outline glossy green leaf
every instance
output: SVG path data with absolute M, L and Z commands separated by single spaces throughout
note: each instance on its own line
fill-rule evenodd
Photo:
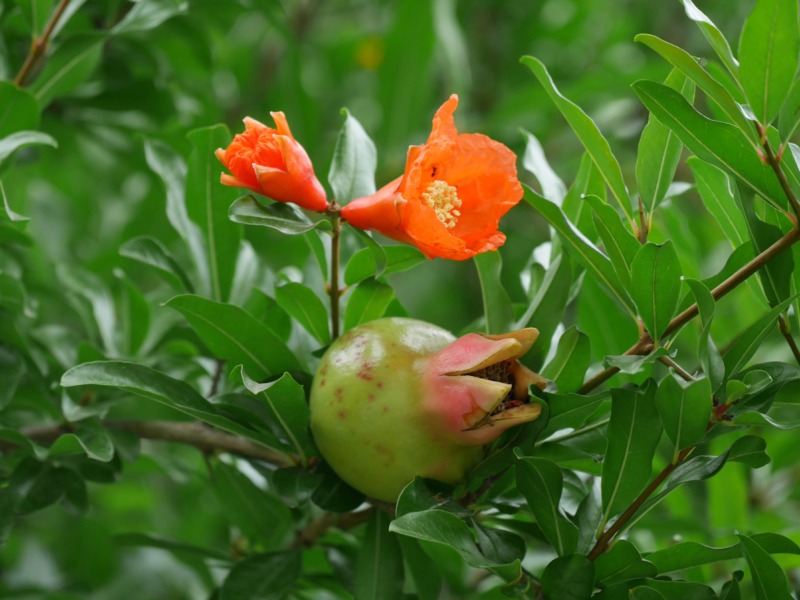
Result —
M 250 194 L 239 198 L 231 204 L 228 215 L 231 220 L 237 223 L 267 227 L 288 235 L 299 235 L 316 228 L 330 229 L 330 222 L 323 220 L 313 222 L 298 208 L 291 204 L 278 202 L 265 206 L 260 203 Z
M 632 87 L 645 105 L 659 120 L 675 132 L 688 149 L 704 160 L 718 166 L 736 177 L 766 200 L 781 210 L 787 204 L 787 200 L 773 171 L 761 161 L 757 153 L 741 132 L 732 125 L 708 119 L 695 110 L 679 93 L 658 83 L 647 81 L 637 81 Z
M 567 246 L 573 259 L 586 268 L 594 275 L 607 291 L 619 301 L 622 306 L 629 310 L 632 310 L 632 302 L 627 292 L 622 285 L 609 259 L 588 240 L 566 217 L 559 207 L 535 194 L 526 188 L 524 199 L 539 212 L 558 233 Z
M 318 296 L 308 287 L 299 283 L 290 282 L 275 289 L 275 298 L 278 304 L 282 308 L 319 341 L 323 345 L 330 344 L 330 334 L 327 309 Z
M 562 556 L 575 551 L 578 535 L 578 528 L 565 517 L 560 506 L 563 489 L 563 474 L 560 467 L 550 460 L 532 457 L 519 457 L 516 467 L 516 479 L 518 488 L 527 501 L 528 505 L 545 537 L 558 554 Z
M 352 200 L 373 194 L 376 190 L 374 178 L 377 161 L 377 153 L 374 143 L 356 118 L 349 114 L 346 109 L 342 109 L 342 115 L 346 118 L 337 138 L 328 178 L 334 197 L 339 204 L 344 205 Z
M 621 220 L 615 209 L 595 196 L 589 195 L 584 198 L 585 202 L 591 206 L 596 230 L 599 235 L 605 250 L 624 288 L 631 290 L 631 271 L 630 266 L 641 245 Z
M 583 198 L 588 195 L 593 195 L 606 200 L 606 185 L 597 168 L 588 154 L 584 153 L 582 157 L 578 172 L 563 201 L 562 209 L 569 220 L 575 224 L 579 231 L 592 240 L 596 238 L 596 232 L 594 232 L 593 223 L 589 207 Z
M 664 430 L 674 447 L 673 459 L 676 459 L 680 451 L 697 443 L 704 437 L 712 408 L 712 391 L 709 379 L 705 378 L 690 382 L 686 382 L 674 375 L 667 375 L 660 383 L 655 398 L 655 403 Z
M 156 28 L 164 22 L 174 16 L 185 13 L 189 4 L 184 0 L 141 0 L 110 30 L 113 34 L 117 35 L 148 31 Z
M 646 328 L 655 341 L 660 340 L 676 311 L 680 296 L 681 266 L 673 243 L 669 241 L 661 245 L 647 243 L 639 249 L 631 265 L 632 281 L 631 294 Z
M 698 583 L 682 581 L 649 580 L 642 585 L 636 587 L 631 590 L 630 599 L 635 600 L 716 600 L 717 597 L 712 588 Z
M 49 105 L 56 97 L 66 95 L 90 77 L 100 63 L 102 56 L 102 52 L 106 37 L 104 33 L 85 33 L 68 38 L 54 50 L 41 73 L 30 88 L 42 107 Z
M 550 407 L 550 411 L 547 425 L 542 435 L 545 436 L 566 428 L 577 428 L 583 425 L 588 417 L 596 411 L 601 402 L 608 399 L 610 392 L 605 391 L 590 395 L 584 395 L 575 393 L 557 394 L 546 394 L 547 403 Z
M 691 20 L 695 22 L 714 50 L 721 61 L 732 75 L 736 76 L 739 66 L 738 62 L 734 56 L 726 38 L 714 23 L 701 11 L 696 6 L 692 0 L 681 0 L 686 14 Z
M 349 330 L 363 323 L 380 318 L 384 315 L 394 297 L 394 293 L 391 287 L 370 278 L 359 283 L 348 298 L 344 316 L 345 330 Z
M 616 540 L 608 551 L 600 555 L 595 562 L 595 576 L 596 582 L 607 586 L 615 583 L 632 579 L 654 577 L 657 573 L 655 565 L 647 560 L 643 559 L 637 548 L 630 542 L 626 540 Z
M 777 115 L 791 87 L 798 65 L 798 50 L 800 50 L 800 31 L 798 27 L 798 3 L 794 0 L 758 0 L 743 27 L 739 46 L 740 68 L 739 73 L 742 85 L 751 109 L 761 124 L 765 126 Z
M 7 81 L 1 81 L 0 86 L 0 139 L 16 132 L 26 130 L 30 131 L 38 129 L 40 120 L 40 111 L 38 103 L 31 93 Z
M 38 144 L 57 147 L 57 141 L 50 136 L 42 132 L 34 131 L 18 131 L 0 139 L 0 164 L 18 149 L 25 146 Z
M 542 190 L 541 196 L 561 207 L 568 190 L 564 183 L 551 167 L 545 156 L 544 151 L 538 139 L 532 134 L 523 130 L 522 132 L 526 140 L 525 152 L 522 157 L 522 167 L 528 171 L 536 177 Z
M 179 291 L 192 293 L 193 286 L 182 268 L 160 241 L 150 236 L 139 236 L 129 240 L 121 245 L 119 251 L 121 255 L 152 267 L 171 285 Z
M 0 196 L 2 196 L 3 204 L 2 208 L 7 219 L 13 223 L 16 222 L 25 222 L 30 220 L 29 218 L 16 212 L 11 209 L 5 189 L 1 180 L 0 183 Z M 0 242 L 4 241 L 3 234 L 3 230 L 8 231 L 10 235 L 24 236 L 25 234 L 15 228 L 8 226 L 0 221 L 0 226 L 4 227 L 0 231 Z M 21 237 L 21 239 L 26 239 L 25 237 Z
M 622 388 L 612 389 L 611 415 L 608 427 L 608 445 L 602 468 L 602 493 L 605 521 L 625 509 L 647 485 L 652 475 L 652 462 L 662 429 L 654 401 L 656 385 L 651 381 L 644 389 Z
M 386 257 L 386 264 L 382 275 L 406 271 L 425 261 L 424 255 L 412 246 L 396 245 L 382 247 Z M 374 253 L 368 248 L 363 248 L 354 254 L 347 263 L 344 275 L 344 280 L 347 285 L 352 285 L 371 277 L 376 276 L 376 267 Z
M 237 563 L 231 570 L 223 582 L 219 594 L 219 600 L 279 600 L 287 595 L 295 585 L 296 580 L 300 577 L 302 568 L 301 553 L 295 550 L 281 552 L 253 554 Z
M 701 368 L 710 382 L 712 392 L 717 390 L 724 380 L 725 372 L 725 366 L 720 352 L 710 336 L 710 330 L 715 311 L 715 302 L 708 288 L 701 282 L 691 279 L 685 279 L 693 294 L 698 307 L 702 326 L 698 344 L 698 356 Z
M 74 434 L 89 458 L 103 462 L 108 462 L 114 457 L 114 449 L 111 437 L 105 427 L 103 427 L 98 419 L 87 419 L 76 424 Z
M 676 171 L 682 151 L 683 145 L 675 133 L 650 115 L 639 141 L 636 166 L 636 175 L 639 188 L 639 195 L 647 215 L 651 215 L 655 209 L 665 198 Z M 694 83 L 674 68 L 665 81 L 665 85 L 679 91 L 691 104 L 694 96 Z
M 365 535 L 356 560 L 354 597 L 358 600 L 391 600 L 402 596 L 403 580 L 403 561 L 397 536 L 389 532 L 390 517 L 382 511 L 378 510 L 373 512 L 367 524 Z
M 61 265 L 58 271 L 58 277 L 63 286 L 89 303 L 91 310 L 91 317 L 105 351 L 112 354 L 117 354 L 118 328 L 113 297 L 108 287 L 99 276 L 87 270 L 73 266 Z
M 622 174 L 621 168 L 608 143 L 594 122 L 582 109 L 562 95 L 556 87 L 545 66 L 537 59 L 531 56 L 525 56 L 520 61 L 532 71 L 585 147 L 629 221 L 633 222 L 633 216 L 627 189 Z
M 691 168 L 701 198 L 706 208 L 716 221 L 734 249 L 748 240 L 747 227 L 744 218 L 736 205 L 735 194 L 728 176 L 720 169 L 692 155 L 685 163 Z
M 288 347 L 266 326 L 241 308 L 228 304 L 219 303 L 194 295 L 180 295 L 172 298 L 165 305 L 178 311 L 184 316 L 195 331 L 216 357 L 227 361 L 233 365 L 242 364 L 251 376 L 259 379 L 289 371 L 301 369 L 300 363 Z
M 594 587 L 595 567 L 593 562 L 589 561 L 587 557 L 581 554 L 571 554 L 557 558 L 548 564 L 541 577 L 541 587 L 545 597 L 562 600 L 585 600 L 590 597 Z
M 512 327 L 514 315 L 510 299 L 501 281 L 502 261 L 500 253 L 496 251 L 480 253 L 473 258 L 480 282 L 486 326 L 486 334 L 497 334 L 509 331 Z
M 791 596 L 783 570 L 767 551 L 751 538 L 740 533 L 739 537 L 743 556 L 747 561 L 753 580 L 753 585 L 757 600 L 791 600 Z
M 557 350 L 553 358 L 540 372 L 543 376 L 556 382 L 560 393 L 575 392 L 580 388 L 591 360 L 590 339 L 573 325 L 563 333 L 559 339 Z
M 226 209 L 236 195 L 236 191 L 219 183 L 220 164 L 214 155 L 215 149 L 226 146 L 230 142 L 231 136 L 227 128 L 222 125 L 192 130 L 187 136 L 192 147 L 187 167 L 186 186 L 185 190 L 188 215 L 200 228 L 204 235 L 208 261 L 212 298 L 218 302 L 229 299 L 232 279 L 236 266 L 237 253 L 242 230 L 228 220 Z

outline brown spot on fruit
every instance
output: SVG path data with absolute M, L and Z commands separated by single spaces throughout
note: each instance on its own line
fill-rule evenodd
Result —
M 339 411 L 338 411 L 337 415 L 340 420 L 342 420 L 346 419 L 347 415 L 347 413 L 345 410 L 341 410 Z

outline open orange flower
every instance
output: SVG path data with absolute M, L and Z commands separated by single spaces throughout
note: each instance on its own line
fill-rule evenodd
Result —
M 236 135 L 227 149 L 217 149 L 215 155 L 233 175 L 221 174 L 221 184 L 247 188 L 281 202 L 292 202 L 312 211 L 322 212 L 329 208 L 325 191 L 314 173 L 312 164 L 305 149 L 293 138 L 284 114 L 280 112 L 270 112 L 278 129 L 273 129 L 249 117 L 244 118 L 245 132 Z
M 429 258 L 438 257 L 462 261 L 484 251 L 495 250 L 505 242 L 505 235 L 498 230 L 499 219 L 522 198 L 523 190 L 517 178 L 516 157 L 506 146 L 481 134 L 458 134 L 452 117 L 458 102 L 457 95 L 452 95 L 435 114 L 431 133 L 426 144 L 409 148 L 404 174 L 369 196 L 354 200 L 342 209 L 342 217 L 354 227 L 375 230 L 393 239 L 415 245 Z

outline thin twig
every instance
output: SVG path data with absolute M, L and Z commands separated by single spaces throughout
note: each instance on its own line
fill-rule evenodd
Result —
M 211 398 L 217 394 L 222 375 L 224 371 L 224 367 L 225 361 L 221 359 L 217 359 L 215 362 L 215 370 L 212 379 L 211 385 L 209 390 L 208 397 Z
M 798 347 L 791 334 L 789 324 L 783 316 L 779 316 L 778 321 L 780 330 L 791 350 L 796 361 L 800 364 L 800 350 Z
M 313 519 L 302 529 L 297 532 L 291 547 L 296 548 L 309 548 L 315 545 L 316 541 L 332 527 L 334 526 L 341 530 L 349 530 L 367 521 L 375 509 L 373 508 L 368 508 L 358 512 L 339 514 L 326 512 Z
M 54 30 L 69 4 L 69 0 L 60 0 L 41 35 L 33 40 L 28 54 L 22 66 L 14 79 L 14 83 L 21 88 L 26 86 L 31 76 L 44 58 L 49 45 L 49 42 Z
M 671 368 L 682 378 L 686 381 L 689 382 L 695 381 L 695 378 L 687 371 L 677 363 L 673 359 L 668 356 L 662 356 L 657 359 L 667 366 Z
M 800 218 L 800 204 L 791 187 L 780 164 L 781 158 L 776 156 L 770 144 L 763 127 L 759 123 L 758 128 L 766 162 L 773 170 L 794 212 L 795 220 L 795 224 L 797 224 L 797 219 Z
M 327 212 L 331 218 L 332 230 L 331 257 L 330 282 L 328 291 L 330 299 L 331 311 L 331 332 L 332 340 L 338 339 L 340 332 L 340 293 L 339 278 L 340 257 L 341 215 L 340 208 L 336 201 L 333 201 Z

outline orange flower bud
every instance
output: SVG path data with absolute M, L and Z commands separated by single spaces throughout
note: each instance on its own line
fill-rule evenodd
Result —
M 215 155 L 233 175 L 222 173 L 221 181 L 224 185 L 247 188 L 281 202 L 291 202 L 312 211 L 323 212 L 328 208 L 326 192 L 314 173 L 312 164 L 305 149 L 293 138 L 284 114 L 280 112 L 270 112 L 278 129 L 273 129 L 249 117 L 244 118 L 245 132 L 236 135 L 227 149 L 217 149 Z
M 342 209 L 342 218 L 355 227 L 375 230 L 393 239 L 414 245 L 429 258 L 440 257 L 455 260 L 463 260 L 485 251 L 495 250 L 505 242 L 505 235 L 498 230 L 499 219 L 523 197 L 523 190 L 517 178 L 516 155 L 506 146 L 481 134 L 458 134 L 452 117 L 458 102 L 457 95 L 452 95 L 435 114 L 431 133 L 426 144 L 409 148 L 404 174 L 369 196 L 354 200 Z

